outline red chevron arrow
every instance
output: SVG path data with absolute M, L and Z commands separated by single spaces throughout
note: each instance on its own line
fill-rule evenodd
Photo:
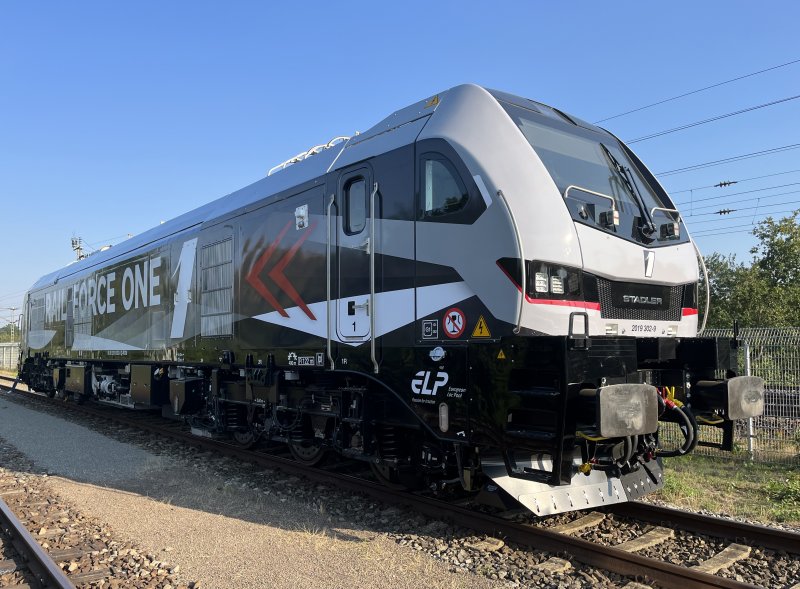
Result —
M 317 223 L 316 220 L 303 234 L 299 240 L 290 248 L 268 273 L 268 275 L 282 291 L 286 293 L 292 301 L 298 305 L 310 319 L 317 320 L 314 315 L 295 288 L 283 273 L 303 243 L 310 235 Z M 291 219 L 283 228 L 276 238 L 258 259 L 246 277 L 246 281 L 272 306 L 284 317 L 289 317 L 288 313 L 260 278 L 260 274 L 291 227 L 293 222 Z

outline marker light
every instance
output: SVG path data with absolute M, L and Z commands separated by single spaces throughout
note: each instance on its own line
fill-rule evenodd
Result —
M 555 275 L 550 277 L 550 292 L 554 294 L 564 294 L 564 285 L 561 277 Z
M 439 427 L 441 432 L 447 432 L 449 428 L 449 406 L 445 403 L 441 403 L 439 406 Z
M 607 228 L 619 226 L 619 213 L 615 208 L 614 210 L 601 212 L 599 216 L 599 220 L 600 224 Z
M 673 222 L 660 225 L 660 235 L 661 239 L 679 238 L 680 234 L 680 224 Z
M 535 272 L 535 288 L 536 292 L 544 293 L 548 293 L 548 277 L 547 273 L 539 272 Z

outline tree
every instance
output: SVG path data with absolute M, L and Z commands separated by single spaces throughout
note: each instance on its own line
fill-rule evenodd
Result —
M 796 210 L 793 214 L 778 221 L 774 221 L 771 216 L 759 223 L 753 231 L 760 243 L 750 250 L 756 257 L 756 264 L 767 276 L 772 283 L 778 286 L 796 286 L 800 277 L 800 226 L 797 221 L 800 210 Z
M 4 327 L 0 328 L 0 343 L 16 342 L 19 341 L 19 331 L 14 325 L 13 334 L 13 340 L 12 337 L 12 327 L 10 323 L 7 323 Z
M 754 256 L 750 266 L 737 262 L 735 256 L 724 256 L 714 253 L 705 258 L 709 279 L 711 298 L 711 306 L 707 327 L 731 327 L 736 319 L 742 327 L 780 327 L 800 325 L 800 248 L 800 227 L 797 222 L 799 210 L 790 216 L 777 221 L 770 217 L 759 223 L 753 232 L 760 242 L 750 251 Z M 701 303 L 704 303 L 705 294 L 701 292 Z

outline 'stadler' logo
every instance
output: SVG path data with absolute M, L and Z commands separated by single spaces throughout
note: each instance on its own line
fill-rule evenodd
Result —
M 642 304 L 651 305 L 662 305 L 662 297 L 652 297 L 633 295 L 623 295 L 623 301 L 626 303 Z

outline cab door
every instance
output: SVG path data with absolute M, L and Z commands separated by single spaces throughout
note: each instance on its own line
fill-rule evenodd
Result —
M 337 200 L 338 218 L 336 232 L 337 254 L 336 332 L 339 340 L 345 343 L 358 344 L 371 340 L 374 317 L 374 282 L 370 281 L 374 271 L 374 217 L 371 211 L 373 186 L 371 170 L 365 166 L 343 172 L 338 179 Z

